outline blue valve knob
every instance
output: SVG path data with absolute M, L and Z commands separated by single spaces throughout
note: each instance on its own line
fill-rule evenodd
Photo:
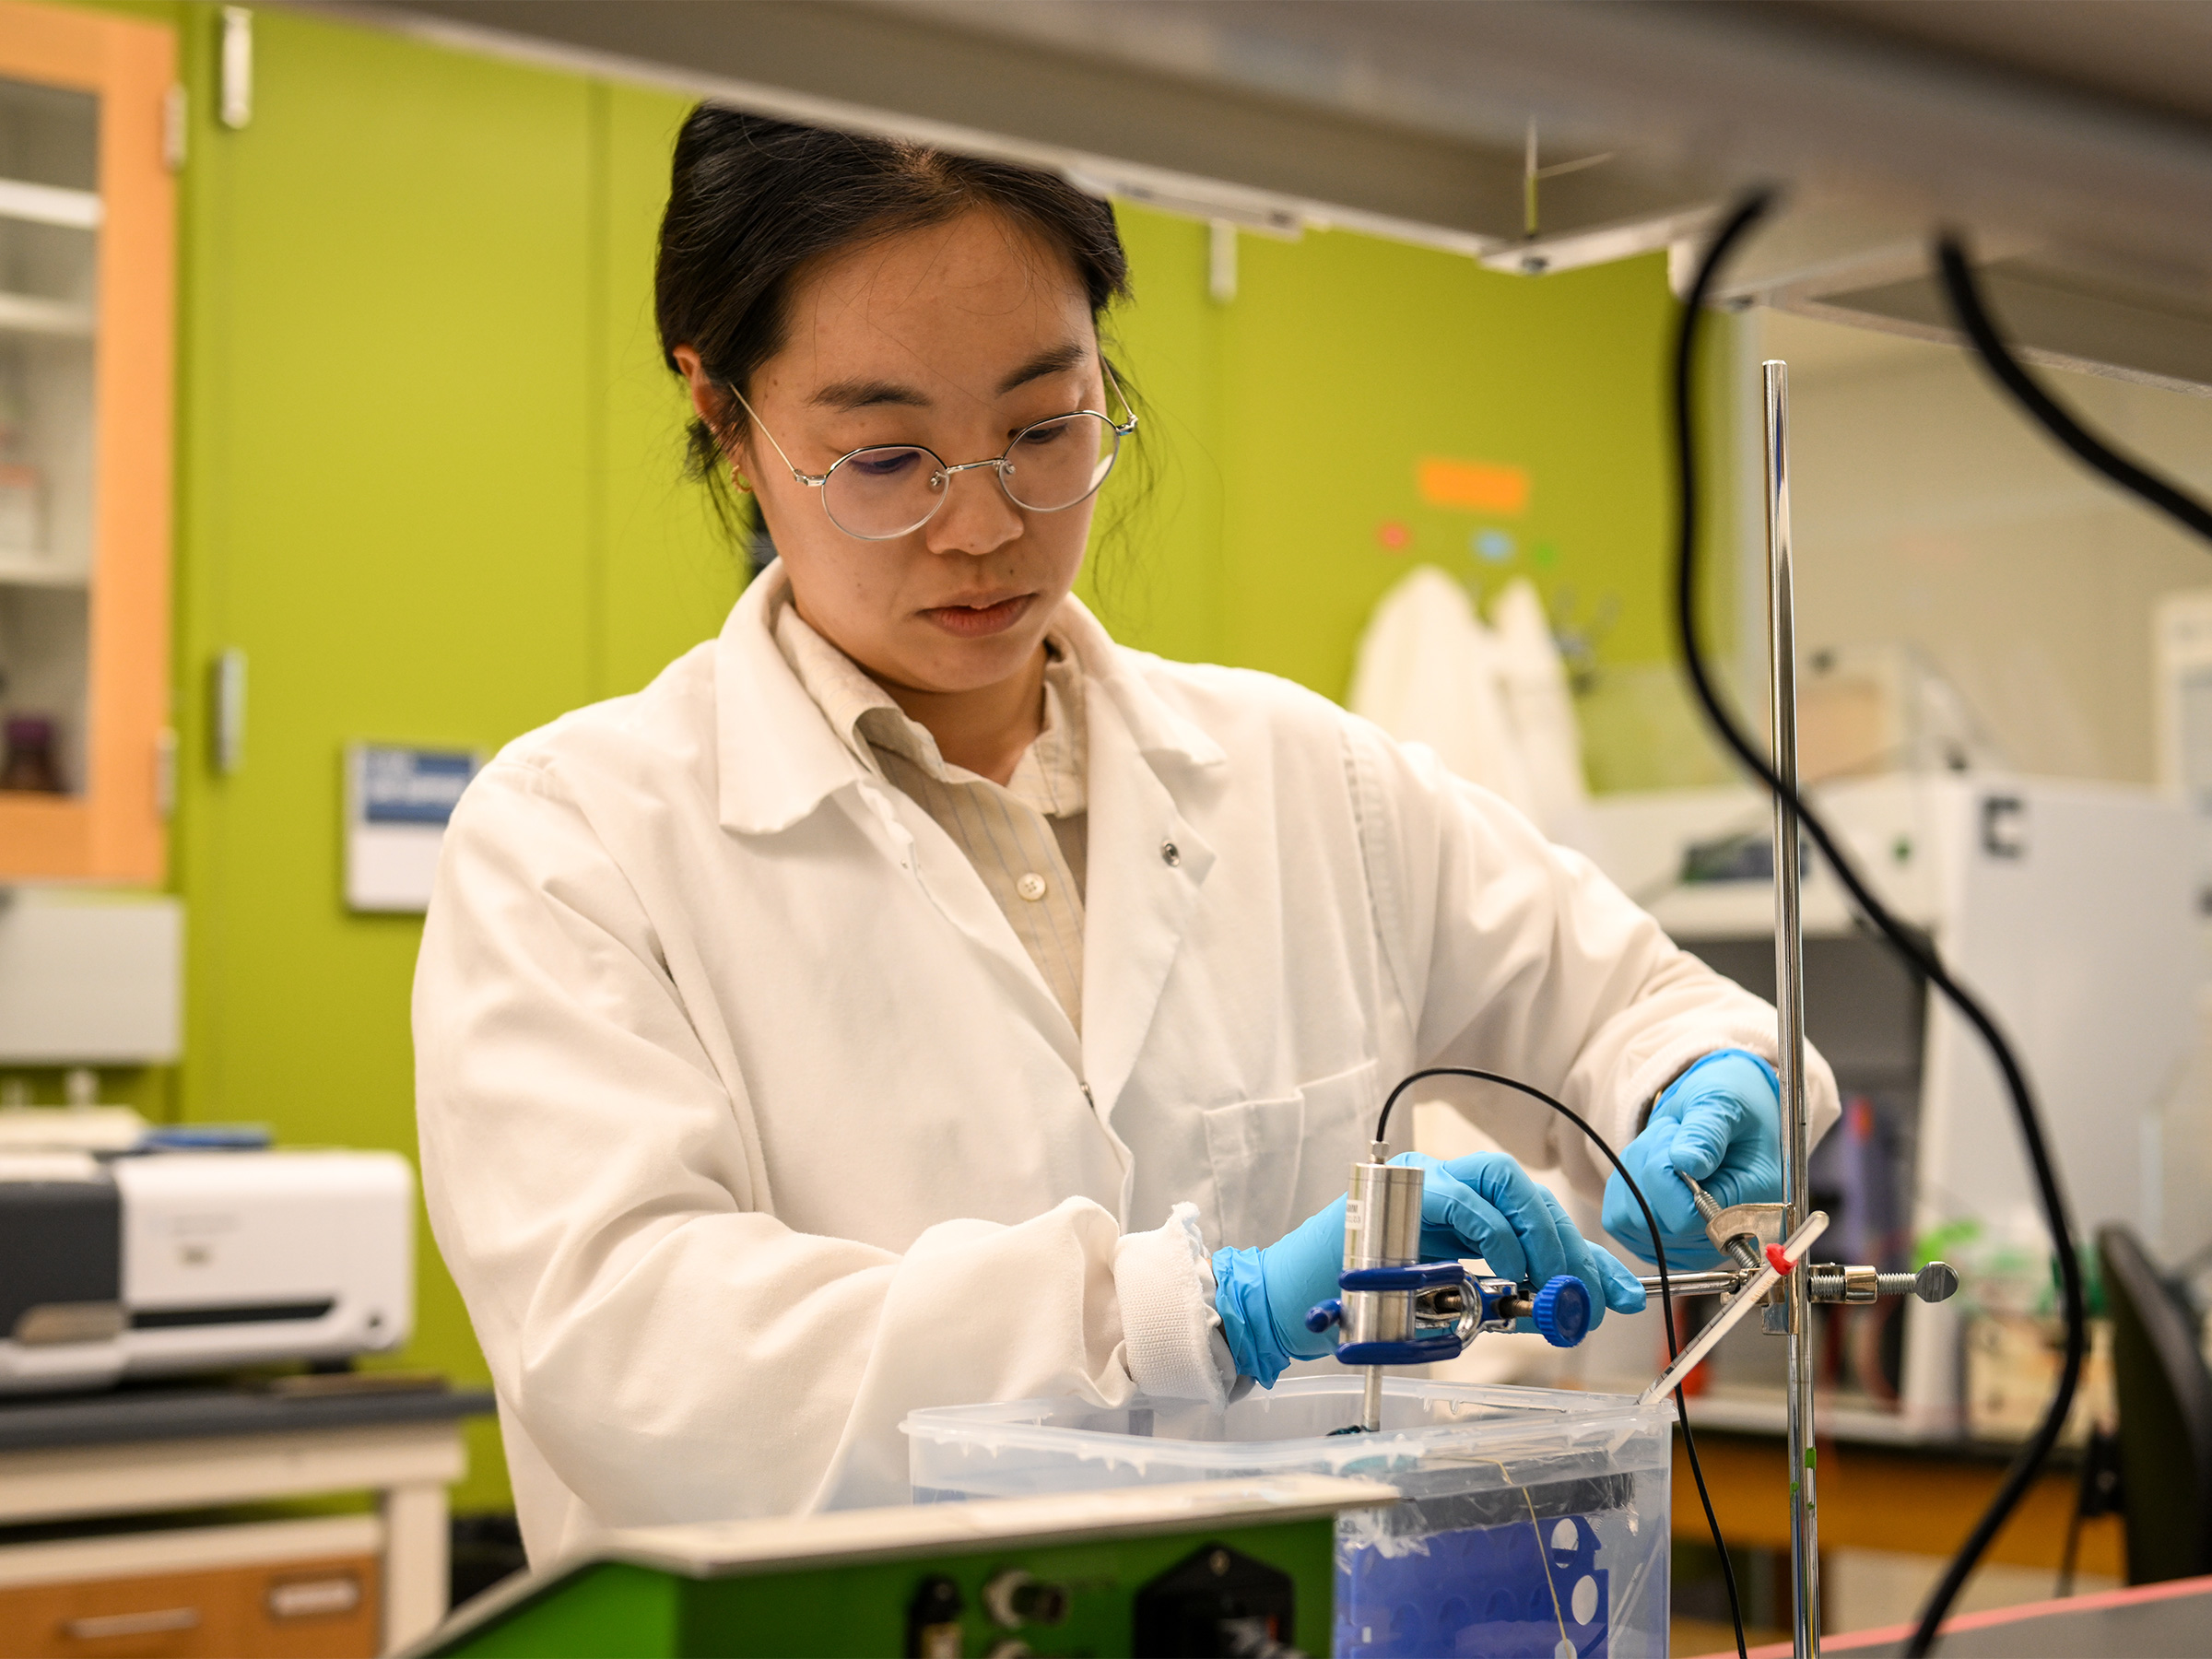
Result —
M 1309 1331 L 1319 1334 L 1340 1321 L 1342 1314 L 1342 1306 L 1340 1299 L 1330 1299 L 1310 1308 L 1303 1321 Z
M 1579 1278 L 1571 1275 L 1559 1275 L 1550 1279 L 1534 1297 L 1530 1312 L 1533 1322 L 1550 1345 L 1568 1348 L 1578 1345 L 1590 1329 L 1590 1311 L 1589 1292 Z

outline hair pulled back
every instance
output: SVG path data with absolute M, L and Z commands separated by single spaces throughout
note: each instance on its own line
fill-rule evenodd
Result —
M 946 221 L 977 206 L 996 210 L 1064 255 L 1085 289 L 1094 321 L 1128 291 L 1127 264 L 1112 207 L 1048 172 L 1011 163 L 949 153 L 900 140 L 827 130 L 701 103 L 688 116 L 675 145 L 670 197 L 659 237 L 655 281 L 656 321 L 665 359 L 673 371 L 676 347 L 690 346 L 716 387 L 749 390 L 751 376 L 784 344 L 793 281 L 813 262 L 880 238 Z M 730 517 L 721 485 L 724 445 L 745 426 L 743 409 L 724 395 L 712 423 L 695 418 L 688 430 L 688 461 Z

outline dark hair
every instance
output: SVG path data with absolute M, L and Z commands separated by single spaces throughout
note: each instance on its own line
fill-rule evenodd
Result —
M 821 129 L 701 103 L 687 118 L 675 145 L 670 197 L 660 232 L 655 277 L 655 313 L 665 362 L 676 369 L 675 347 L 688 345 L 716 384 L 748 389 L 751 375 L 783 345 L 792 281 L 811 263 L 869 241 L 942 222 L 977 206 L 996 210 L 1065 256 L 1087 294 L 1094 323 L 1129 290 L 1127 264 L 1112 207 L 1053 174 L 1012 163 L 950 153 L 900 140 Z M 695 418 L 688 430 L 690 470 L 708 485 L 725 524 L 757 544 L 761 527 L 752 499 L 733 502 L 723 467 L 724 445 L 745 424 L 743 409 L 727 398 L 712 422 Z

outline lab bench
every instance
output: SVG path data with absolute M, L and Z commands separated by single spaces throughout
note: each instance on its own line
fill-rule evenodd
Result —
M 253 1386 L 131 1386 L 95 1395 L 0 1402 L 0 1652 L 20 1655 L 112 1651 L 168 1654 L 347 1656 L 395 1650 L 435 1626 L 446 1610 L 449 1539 L 446 1488 L 466 1471 L 462 1420 L 494 1409 L 488 1392 L 434 1388 L 297 1396 Z M 191 1512 L 366 1491 L 377 1496 L 374 1511 L 212 1524 L 147 1524 Z

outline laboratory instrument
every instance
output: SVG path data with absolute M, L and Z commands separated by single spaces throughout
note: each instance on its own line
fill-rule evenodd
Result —
M 1380 1432 L 1343 1434 L 1362 1406 L 1363 1380 L 1347 1368 L 1324 1368 L 1222 1405 L 1142 1396 L 1112 1408 L 1072 1397 L 915 1410 L 906 1418 L 912 1496 L 921 1506 L 1042 1492 L 1095 1499 L 1129 1487 L 1159 1487 L 1200 1478 L 1230 1483 L 1296 1474 L 1357 1475 L 1390 1485 L 1396 1502 L 1344 1515 L 1336 1524 L 1334 1654 L 1370 1659 L 1664 1653 L 1667 1638 L 1673 1404 L 1579 1391 L 1454 1384 L 1392 1377 L 1383 1382 Z M 1300 1646 L 1324 1639 L 1301 1625 Z
M 531 1655 L 535 1659 L 594 1659 L 608 1653 L 743 1659 L 864 1653 L 948 1659 L 970 1653 L 1006 1659 L 1058 1654 L 1238 1655 L 1272 1659 L 1327 1651 L 1335 1592 L 1334 1557 L 1337 1522 L 1395 1501 L 1395 1488 L 1374 1481 L 1289 1473 L 1251 1479 L 611 1531 L 582 1553 L 488 1592 L 410 1650 L 410 1655 Z
M 1958 1272 L 1941 1260 L 1931 1260 L 1916 1273 L 1887 1273 L 1866 1265 L 1804 1262 L 1806 1253 L 1829 1228 L 1827 1214 L 1815 1210 L 1787 1241 L 1761 1244 L 1759 1229 L 1780 1205 L 1718 1206 L 1691 1176 L 1677 1171 L 1692 1194 L 1714 1246 L 1737 1263 L 1735 1267 L 1638 1278 L 1648 1294 L 1723 1294 L 1728 1300 L 1640 1397 L 1650 1402 L 1668 1395 L 1753 1307 L 1777 1305 L 1772 1296 L 1783 1277 L 1804 1265 L 1806 1300 L 1813 1303 L 1870 1303 L 1885 1296 L 1912 1296 L 1930 1303 L 1945 1300 L 1959 1287 Z
M 1475 1273 L 1462 1261 L 1421 1263 L 1419 1248 L 1424 1169 L 1391 1162 L 1387 1143 L 1376 1141 L 1369 1159 L 1351 1165 L 1345 1215 L 1342 1295 L 1313 1306 L 1304 1320 L 1310 1331 L 1340 1330 L 1335 1358 L 1366 1371 L 1359 1421 L 1350 1427 L 1372 1433 L 1380 1429 L 1383 1370 L 1389 1365 L 1417 1365 L 1455 1358 L 1477 1333 L 1512 1330 L 1524 1317 L 1556 1347 L 1574 1347 L 1591 1325 L 1589 1291 L 1574 1275 L 1557 1275 L 1533 1292 L 1508 1279 Z
M 2145 787 L 1994 773 L 1900 774 L 1818 784 L 1811 795 L 1885 901 L 1983 995 L 2041 1088 L 2055 1099 L 2096 1100 L 2098 1111 L 2052 1114 L 2044 1126 L 2079 1226 L 2156 1224 L 2161 1194 L 2149 1148 L 2172 1131 L 2167 1100 L 2197 1045 L 2200 917 L 2194 907 L 2196 849 L 2188 807 Z M 1980 1248 L 2043 1250 L 2031 1173 L 2009 1149 L 2018 1138 L 2002 1084 L 1979 1043 L 1920 975 L 1858 924 L 1835 873 L 1818 856 L 1804 872 L 1801 906 L 1807 1037 L 1832 1066 L 1846 1106 L 1844 1121 L 1813 1152 L 1815 1185 L 1842 1197 L 1819 1251 L 1902 1270 L 1913 1239 L 1978 1230 Z M 1759 995 L 1774 995 L 1770 804 L 1760 791 L 1734 788 L 1597 798 L 1590 812 L 1595 861 L 1687 949 Z M 1909 1302 L 1901 1312 L 1902 1339 L 1888 1366 L 1861 1382 L 1848 1364 L 1835 1406 L 1877 1431 L 1942 1440 L 1967 1428 L 1959 1306 Z M 1761 855 L 1724 876 L 1712 868 L 1729 843 Z
M 132 1377 L 284 1362 L 339 1360 L 402 1347 L 411 1332 L 414 1305 L 414 1181 L 407 1160 L 394 1152 L 277 1150 L 163 1152 L 108 1159 L 69 1150 L 0 1150 L 0 1394 L 95 1389 Z

